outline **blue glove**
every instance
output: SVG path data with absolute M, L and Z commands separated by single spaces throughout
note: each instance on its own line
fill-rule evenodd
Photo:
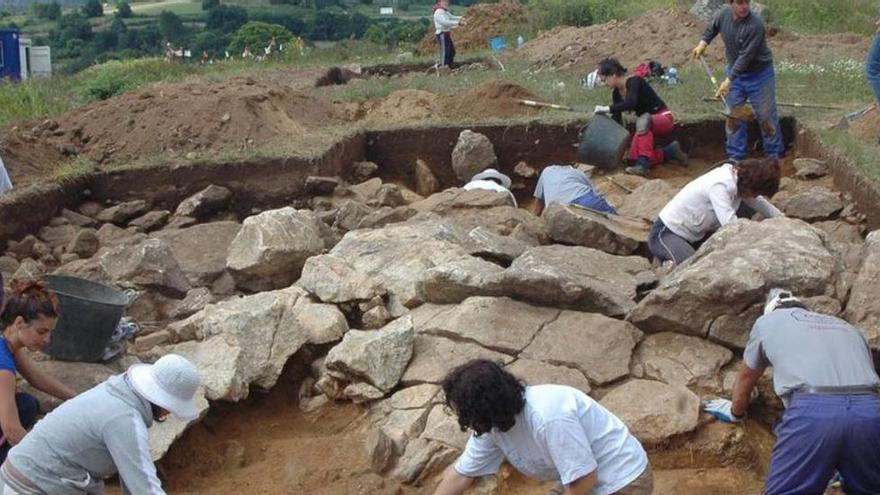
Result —
M 732 400 L 718 398 L 718 399 L 711 400 L 703 404 L 703 410 L 717 419 L 727 423 L 738 423 L 743 418 L 737 418 L 732 412 Z

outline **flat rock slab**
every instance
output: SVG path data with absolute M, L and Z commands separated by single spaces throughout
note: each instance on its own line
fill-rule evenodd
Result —
M 474 359 L 488 359 L 498 361 L 506 364 L 514 360 L 511 356 L 484 348 L 476 344 L 453 341 L 442 337 L 420 334 L 415 337 L 413 357 L 403 375 L 401 382 L 406 386 L 427 383 L 440 383 L 447 373 L 455 367 L 466 363 Z
M 552 384 L 566 385 L 580 390 L 585 393 L 589 393 L 591 389 L 589 381 L 583 373 L 576 369 L 564 366 L 557 365 L 525 358 L 520 358 L 505 367 L 508 371 L 529 385 Z
M 196 225 L 188 228 L 167 230 L 154 233 L 150 237 L 161 239 L 167 242 L 191 285 L 196 286 L 207 286 L 216 280 L 226 269 L 227 248 L 240 231 L 242 226 L 236 222 L 224 221 Z
M 845 319 L 864 332 L 872 349 L 880 352 L 880 298 L 877 297 L 880 293 L 880 231 L 874 231 L 868 235 L 864 248 L 862 264 L 852 288 L 850 298 L 844 315 Z
M 628 255 L 636 251 L 641 243 L 647 242 L 651 224 L 643 219 L 607 214 L 574 205 L 564 205 L 557 203 L 551 203 L 544 212 L 542 216 L 546 224 L 548 235 L 557 242 L 594 248 L 611 254 Z
M 698 424 L 700 405 L 700 398 L 685 387 L 669 385 L 660 382 L 647 380 L 632 380 L 616 388 L 607 394 L 600 402 L 626 424 L 634 436 L 642 442 L 650 445 L 663 442 L 677 435 L 694 431 Z
M 640 218 L 653 222 L 658 216 L 663 207 L 675 196 L 677 190 L 661 179 L 654 179 L 638 187 L 630 194 L 624 197 L 620 208 L 618 208 L 618 214 L 626 216 Z
M 630 369 L 630 362 L 634 348 L 642 336 L 641 332 L 631 324 L 597 314 L 568 311 L 563 311 L 556 320 L 546 325 L 522 353 L 522 357 L 577 369 L 590 379 L 591 383 L 601 385 L 628 376 Z
M 506 298 L 480 297 L 471 297 L 459 305 L 450 307 L 416 328 L 419 333 L 442 336 L 457 341 L 470 341 L 493 350 L 510 354 L 518 353 L 529 344 L 541 328 L 559 315 L 560 310 L 538 307 Z
M 352 330 L 346 333 L 342 343 L 332 348 L 327 355 L 325 362 L 327 369 L 343 373 L 356 382 L 364 381 L 386 393 L 396 386 L 413 353 L 414 330 L 411 317 L 405 316 L 390 323 L 381 329 L 370 331 Z
M 823 187 L 815 187 L 809 190 L 792 194 L 780 194 L 778 198 L 774 198 L 775 204 L 789 217 L 802 219 L 808 221 L 817 221 L 831 218 L 841 211 L 844 207 L 840 194 Z
M 661 381 L 670 385 L 695 386 L 703 388 L 717 388 L 720 377 L 720 369 L 733 358 L 732 351 L 699 338 L 670 332 L 648 335 L 640 344 L 634 355 L 634 365 L 639 367 L 644 378 Z

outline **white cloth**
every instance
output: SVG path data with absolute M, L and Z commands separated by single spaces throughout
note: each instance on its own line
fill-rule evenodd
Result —
M 749 198 L 738 197 L 736 174 L 732 164 L 725 164 L 704 174 L 689 183 L 661 210 L 659 217 L 672 232 L 690 242 L 697 242 L 736 218 L 736 212 L 742 201 L 769 219 L 783 214 L 763 197 Z
M 0 158 L 0 195 L 1 195 L 13 189 L 12 183 L 1 157 Z
M 617 492 L 628 485 L 644 472 L 648 465 L 648 458 L 641 445 L 620 419 L 585 394 L 571 387 L 559 385 L 539 385 L 525 388 L 526 407 L 515 419 L 515 425 L 505 433 L 495 430 L 469 439 L 464 452 L 455 464 L 455 469 L 461 476 L 472 477 L 486 476 L 496 473 L 505 458 L 518 470 L 529 477 L 544 481 L 558 481 L 566 485 L 597 470 L 598 480 L 590 495 L 605 495 Z
M 507 194 L 511 200 L 514 207 L 518 207 L 516 200 L 511 191 L 494 181 L 490 180 L 472 180 L 465 185 L 464 189 L 468 191 L 475 190 L 489 190 Z
M 454 28 L 458 27 L 462 17 L 453 15 L 448 11 L 444 9 L 438 9 L 434 11 L 433 18 L 435 29 L 435 34 L 439 34 L 443 32 L 449 32 Z

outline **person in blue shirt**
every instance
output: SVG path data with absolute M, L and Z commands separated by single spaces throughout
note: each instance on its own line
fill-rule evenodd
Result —
M 880 18 L 876 22 L 877 29 L 869 52 L 866 61 L 866 73 L 868 82 L 874 92 L 876 101 L 875 100 L 876 111 L 880 111 Z
M 2 333 L 0 340 L 0 429 L 3 435 L 0 444 L 0 463 L 5 459 L 10 448 L 22 440 L 30 427 L 34 424 L 39 413 L 39 404 L 35 397 L 26 393 L 16 391 L 16 376 L 19 372 L 32 386 L 62 400 L 72 398 L 77 393 L 37 367 L 27 353 L 41 350 L 48 344 L 58 319 L 58 305 L 56 297 L 38 280 L 13 281 L 4 308 L 0 295 L 0 326 Z M 2 279 L 0 279 L 0 293 L 2 293 Z

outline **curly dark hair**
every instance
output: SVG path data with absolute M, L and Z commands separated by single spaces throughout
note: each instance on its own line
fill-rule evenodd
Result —
M 454 369 L 444 379 L 442 383 L 447 405 L 456 412 L 462 432 L 472 428 L 477 436 L 497 428 L 501 431 L 508 431 L 515 423 L 515 416 L 525 408 L 525 385 L 513 375 L 502 368 L 499 363 L 484 359 L 476 359 Z
M 597 66 L 598 75 L 603 76 L 615 75 L 616 76 L 622 76 L 627 73 L 627 69 L 614 57 L 609 57 L 600 61 Z
M 778 160 L 770 158 L 764 159 L 747 159 L 737 162 L 734 167 L 737 173 L 737 188 L 740 193 L 746 192 L 770 198 L 778 192 L 780 182 L 781 168 Z

